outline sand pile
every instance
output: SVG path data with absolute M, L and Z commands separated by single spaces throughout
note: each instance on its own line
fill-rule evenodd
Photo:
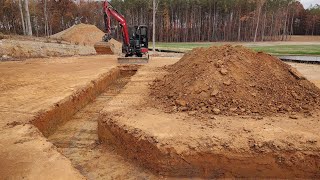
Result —
M 200 111 L 204 113 L 231 115 L 241 114 L 242 115 L 254 114 L 265 115 L 282 112 L 309 112 L 320 106 L 320 90 L 313 84 L 304 78 L 290 66 L 276 58 L 264 53 L 257 53 L 241 46 L 228 46 L 204 48 L 197 48 L 187 54 L 177 63 L 171 66 L 167 67 L 168 73 L 163 78 L 155 80 L 151 87 L 151 96 L 160 106 L 170 111 Z
M 73 44 L 84 45 L 92 46 L 96 43 L 102 41 L 102 37 L 103 37 L 105 33 L 95 26 L 94 25 L 84 24 L 79 24 L 71 27 L 54 35 L 50 36 L 53 38 L 62 40 L 73 43 Z M 114 43 L 116 47 L 121 49 L 121 43 L 113 39 L 109 42 Z

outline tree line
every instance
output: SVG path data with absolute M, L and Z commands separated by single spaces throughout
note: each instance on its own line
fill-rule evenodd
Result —
M 212 41 L 259 41 L 288 40 L 291 35 L 320 35 L 320 6 L 318 5 L 305 9 L 299 1 L 295 0 L 157 0 L 156 24 L 156 40 L 168 42 L 189 42 Z M 40 36 L 49 36 L 79 23 L 86 23 L 93 24 L 103 30 L 104 26 L 102 7 L 102 2 L 87 0 L 73 1 L 75 0 L 0 0 L 0 31 L 4 33 L 20 34 Z M 149 28 L 150 40 L 152 35 L 152 24 L 153 8 L 152 0 L 112 0 L 111 4 L 126 17 L 129 25 L 147 25 Z M 115 36 L 119 39 L 121 35 L 120 28 L 115 21 L 113 28 Z

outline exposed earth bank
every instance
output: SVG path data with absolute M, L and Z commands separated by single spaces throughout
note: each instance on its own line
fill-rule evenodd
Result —
M 65 56 L 84 55 L 92 55 L 96 53 L 93 47 L 76 45 L 62 42 L 59 41 L 58 43 L 51 40 L 46 41 L 46 40 L 41 41 L 8 39 L 0 40 L 0 61 L 14 60 L 19 59 L 46 57 L 61 57 Z

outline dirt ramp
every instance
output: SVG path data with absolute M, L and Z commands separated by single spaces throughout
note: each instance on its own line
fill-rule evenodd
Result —
M 313 84 L 300 75 L 295 69 L 276 58 L 264 53 L 258 53 L 241 46 L 237 46 L 225 45 L 227 46 L 204 48 L 198 48 L 188 53 L 178 62 L 172 66 L 166 67 L 169 73 L 160 79 L 156 79 L 151 87 L 152 89 L 151 96 L 162 104 L 164 108 L 170 111 L 199 111 L 206 113 L 232 115 L 237 115 L 254 114 L 265 115 L 282 112 L 300 112 L 309 113 L 320 105 L 320 90 Z

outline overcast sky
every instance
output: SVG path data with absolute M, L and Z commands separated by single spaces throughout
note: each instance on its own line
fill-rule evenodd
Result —
M 303 4 L 305 8 L 309 8 L 312 3 L 312 5 L 319 4 L 320 4 L 320 0 L 300 0 L 302 4 Z

